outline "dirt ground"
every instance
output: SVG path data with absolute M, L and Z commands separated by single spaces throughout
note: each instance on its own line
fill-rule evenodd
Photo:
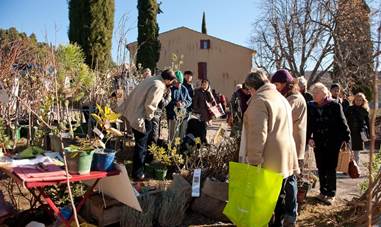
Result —
M 348 204 L 353 198 L 361 196 L 360 184 L 366 179 L 368 158 L 369 158 L 368 151 L 361 152 L 361 161 L 360 165 L 362 176 L 357 179 L 352 179 L 347 175 L 339 173 L 337 175 L 337 193 L 336 202 L 331 206 L 325 205 L 317 201 L 315 197 L 319 194 L 319 183 L 308 193 L 306 201 L 300 208 L 300 210 L 297 222 L 299 226 L 356 226 L 355 224 L 342 224 L 343 221 L 348 220 L 350 214 L 345 211 L 349 209 Z M 187 214 L 182 226 L 233 226 L 232 224 L 219 222 L 206 217 L 197 213 L 189 211 Z M 222 126 L 224 132 L 228 135 L 230 132 L 224 120 L 218 120 L 208 127 L 208 139 L 210 143 L 214 140 L 218 129 Z M 309 160 L 309 166 L 311 173 L 316 172 L 316 169 L 314 164 L 313 153 Z M 161 137 L 164 138 L 168 135 L 165 129 L 161 132 Z M 25 205 L 26 208 L 28 204 L 20 204 L 21 206 Z M 133 151 L 129 151 L 125 153 L 130 153 Z
M 359 197 L 362 193 L 359 185 L 366 180 L 368 171 L 367 168 L 367 164 L 369 159 L 368 150 L 362 152 L 360 156 L 361 160 L 360 165 L 361 173 L 362 173 L 361 177 L 357 179 L 353 179 L 346 175 L 341 173 L 337 173 L 337 194 L 335 203 L 331 207 L 321 203 L 315 198 L 319 193 L 319 183 L 317 182 L 316 186 L 309 191 L 305 203 L 301 205 L 298 218 L 297 220 L 298 226 L 317 226 L 321 227 L 326 226 L 357 226 L 354 224 L 346 224 L 344 225 L 341 223 L 349 218 L 344 215 L 347 215 L 345 211 L 349 209 L 347 203 L 354 198 Z M 228 223 L 217 223 L 213 221 L 194 213 L 190 213 L 184 222 L 184 226 L 188 226 L 189 223 L 192 226 L 229 226 Z M 214 136 L 218 128 L 222 125 L 228 135 L 230 133 L 226 123 L 222 120 L 214 122 L 212 127 L 208 127 L 208 134 L 209 142 Z M 316 173 L 315 161 L 312 152 L 310 152 L 309 159 L 309 166 L 311 173 Z
M 361 153 L 360 158 L 361 158 L 360 167 L 362 175 L 357 179 L 353 179 L 346 175 L 341 173 L 337 173 L 337 194 L 335 203 L 330 206 L 323 204 L 316 199 L 316 197 L 319 193 L 319 182 L 317 182 L 316 186 L 308 192 L 305 203 L 300 206 L 299 215 L 297 220 L 298 226 L 306 226 L 311 227 L 316 226 L 321 227 L 330 226 L 357 226 L 354 224 L 343 224 L 341 223 L 349 218 L 345 215 L 352 215 L 345 212 L 349 209 L 348 202 L 354 198 L 359 197 L 362 193 L 360 189 L 360 184 L 366 180 L 367 172 L 367 165 L 369 157 L 367 150 Z M 215 221 L 197 213 L 189 211 L 182 226 L 233 226 L 232 224 Z M 227 136 L 231 133 L 224 119 L 214 121 L 208 128 L 208 133 L 207 135 L 209 143 L 212 143 L 218 130 L 222 127 L 223 131 Z M 312 151 L 310 150 L 308 160 L 309 162 L 308 167 L 309 171 L 316 174 L 316 170 L 314 156 Z M 162 138 L 167 138 L 167 132 L 165 128 L 161 133 Z

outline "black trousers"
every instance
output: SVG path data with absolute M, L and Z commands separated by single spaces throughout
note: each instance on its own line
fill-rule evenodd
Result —
M 330 150 L 316 149 L 315 147 L 315 155 L 316 163 L 318 170 L 319 179 L 320 185 L 320 193 L 326 196 L 332 197 L 335 196 L 336 192 L 336 169 L 338 157 L 338 151 L 334 150 Z
M 145 158 L 147 154 L 147 151 L 148 145 L 147 145 L 150 133 L 151 133 L 152 127 L 152 122 L 148 120 L 145 120 L 145 126 L 146 132 L 144 133 L 138 131 L 134 129 L 133 130 L 134 135 L 135 139 L 135 147 L 133 159 L 133 163 L 132 174 L 133 178 L 141 178 L 144 174 L 144 168 Z
M 155 116 L 152 120 L 152 128 L 151 132 L 149 136 L 148 144 L 150 145 L 150 144 L 154 143 L 156 144 L 159 138 L 160 124 L 160 117 Z
M 324 168 L 319 168 L 318 171 L 320 186 L 320 190 L 321 194 L 326 195 L 324 196 L 334 197 L 336 193 L 336 169 Z

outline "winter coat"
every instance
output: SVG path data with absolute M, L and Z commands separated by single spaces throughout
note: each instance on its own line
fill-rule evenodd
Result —
M 307 103 L 311 101 L 313 101 L 313 96 L 308 92 L 303 92 L 302 94 L 306 102 Z
M 335 98 L 333 97 L 331 98 L 337 102 L 342 105 L 343 111 L 345 113 L 346 113 L 350 105 L 349 101 L 348 100 L 344 98 L 337 97 Z
M 295 143 L 293 137 L 293 129 L 291 107 L 285 98 L 278 92 L 273 84 L 267 83 L 257 90 L 256 95 L 250 99 L 248 108 L 244 114 L 241 150 L 245 157 L 243 161 L 253 165 L 260 165 L 264 168 L 281 173 L 285 178 L 299 172 Z
M 245 94 L 242 88 L 240 88 L 240 89 L 234 92 L 231 99 L 230 104 L 230 109 L 234 117 L 241 119 L 242 119 L 243 115 L 243 114 L 246 110 L 248 106 L 248 102 L 251 96 L 250 94 Z
M 128 121 L 131 127 L 136 130 L 140 132 L 145 133 L 145 124 L 144 120 L 152 120 L 152 119 L 160 101 L 162 100 L 166 87 L 164 81 L 161 76 L 154 76 L 144 80 L 139 84 L 135 88 L 124 101 L 116 110 L 123 115 Z
M 167 116 L 168 120 L 174 120 L 176 117 L 175 108 L 177 108 L 176 103 L 180 101 L 184 104 L 183 105 L 182 107 L 187 108 L 191 106 L 192 102 L 192 100 L 190 96 L 186 87 L 182 85 L 181 84 L 179 88 L 178 88 L 174 86 L 171 87 L 171 100 L 167 106 L 166 105 Z
M 315 145 L 314 152 L 315 150 L 315 157 L 319 159 L 317 162 L 318 168 L 336 168 L 338 159 L 338 153 L 343 142 L 347 142 L 350 143 L 350 133 L 345 116 L 344 115 L 341 104 L 331 99 L 327 99 L 322 106 L 318 106 L 316 102 L 308 102 L 307 125 L 307 141 L 313 138 Z
M 205 91 L 201 88 L 199 88 L 194 90 L 193 104 L 192 109 L 193 109 L 192 112 L 200 115 L 200 120 L 203 121 L 209 121 L 210 119 L 209 109 L 207 105 L 207 102 L 212 103 L 214 100 L 210 91 Z
M 361 136 L 361 132 L 364 132 L 368 137 L 369 139 L 369 128 L 370 130 L 369 123 L 369 114 L 367 110 L 361 107 L 357 106 L 350 106 L 346 112 L 346 116 L 349 128 L 351 132 L 352 145 L 352 149 L 357 151 L 358 150 L 363 150 L 364 148 L 364 142 Z
M 158 107 L 155 112 L 155 117 L 156 119 L 160 119 L 164 109 L 170 102 L 172 98 L 171 95 L 171 91 L 169 88 L 165 93 L 161 101 L 159 102 Z
M 307 126 L 307 105 L 303 96 L 298 92 L 297 93 L 289 95 L 286 99 L 287 99 L 290 105 L 292 110 L 293 128 L 293 135 L 296 147 L 297 154 L 299 160 L 303 160 L 304 158 L 306 142 Z
M 192 100 L 194 95 L 194 90 L 193 85 L 188 83 L 188 82 L 184 80 L 184 81 L 183 85 L 187 88 L 188 92 L 189 95 Z M 189 112 L 193 111 L 192 110 L 192 105 L 188 107 L 187 110 Z

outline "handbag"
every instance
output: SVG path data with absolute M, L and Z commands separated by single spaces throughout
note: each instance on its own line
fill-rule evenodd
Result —
M 229 162 L 229 175 L 228 202 L 223 212 L 237 227 L 258 226 L 260 227 L 267 226 L 271 218 L 277 202 L 281 189 L 283 180 L 283 176 L 278 173 L 258 167 L 247 164 L 233 162 Z
M 352 178 L 359 178 L 360 176 L 360 171 L 359 167 L 354 158 L 353 153 L 352 151 L 352 153 L 351 160 L 348 165 L 348 175 Z
M 354 158 L 352 158 L 353 155 L 348 146 L 347 143 L 343 143 L 340 149 L 338 159 L 337 168 L 336 166 L 336 171 L 346 173 L 348 172 L 348 169 L 350 161 Z
M 369 137 L 367 132 L 368 130 L 366 126 L 365 129 L 364 127 L 360 133 L 361 140 L 364 142 L 368 142 L 369 141 Z

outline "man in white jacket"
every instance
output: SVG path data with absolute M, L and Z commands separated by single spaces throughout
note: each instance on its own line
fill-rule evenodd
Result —
M 142 81 L 131 93 L 118 109 L 128 121 L 133 130 L 135 141 L 135 148 L 133 160 L 133 166 L 132 175 L 135 180 L 144 180 L 144 163 L 147 150 L 147 143 L 149 135 L 152 129 L 152 120 L 159 103 L 163 97 L 165 91 L 167 87 L 170 87 L 176 78 L 174 72 L 171 70 L 165 70 L 159 75 L 150 77 Z

